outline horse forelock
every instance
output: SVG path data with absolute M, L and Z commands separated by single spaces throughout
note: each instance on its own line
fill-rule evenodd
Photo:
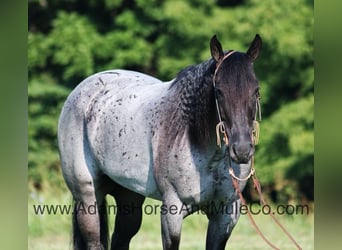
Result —
M 223 62 L 221 68 L 218 73 L 219 79 L 216 83 L 217 87 L 224 93 L 225 97 L 225 106 L 228 107 L 229 105 L 230 115 L 235 112 L 235 114 L 245 112 L 243 111 L 248 111 L 248 106 L 250 103 L 251 97 L 254 91 L 258 90 L 258 83 L 253 69 L 253 65 L 251 61 L 246 54 L 239 52 L 234 54 L 225 62 Z M 226 117 L 229 120 L 234 118 L 232 117 Z

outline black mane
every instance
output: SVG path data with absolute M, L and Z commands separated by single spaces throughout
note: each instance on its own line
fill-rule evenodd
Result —
M 175 140 L 177 136 L 181 135 L 186 131 L 189 133 L 190 139 L 194 144 L 203 144 L 210 140 L 210 133 L 211 125 L 217 123 L 215 106 L 213 82 L 212 81 L 216 63 L 211 59 L 200 64 L 191 66 L 188 67 L 179 72 L 169 89 L 170 95 L 168 102 L 170 105 L 166 113 L 167 115 L 168 125 L 166 128 L 166 134 L 170 143 Z

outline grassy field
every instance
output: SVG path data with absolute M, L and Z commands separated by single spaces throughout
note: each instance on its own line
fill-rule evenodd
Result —
M 64 195 L 46 198 L 34 194 L 29 195 L 28 210 L 28 249 L 36 250 L 51 249 L 49 250 L 66 249 L 71 249 L 70 239 L 71 231 L 71 215 L 51 214 L 36 214 L 35 209 L 38 205 L 49 204 L 47 205 L 70 204 L 70 198 L 68 195 Z M 239 220 L 227 245 L 226 249 L 237 249 L 241 250 L 262 249 L 270 249 L 255 231 L 251 225 L 246 215 L 242 215 Z M 308 215 L 278 216 L 283 225 L 287 228 L 299 243 L 303 249 L 314 249 L 314 217 L 312 213 Z M 133 239 L 131 243 L 131 249 L 153 250 L 162 248 L 160 229 L 160 219 L 158 214 L 145 214 L 142 226 L 139 232 Z M 182 231 L 181 249 L 190 250 L 205 249 L 205 243 L 207 220 L 205 216 L 200 214 L 194 214 L 184 220 Z M 257 223 L 260 227 L 267 238 L 281 249 L 296 249 L 278 227 L 274 223 L 269 216 L 263 215 L 259 215 L 254 217 Z M 159 202 L 147 199 L 145 205 L 153 205 L 160 204 Z M 113 228 L 114 215 L 110 216 L 110 230 L 114 229 Z

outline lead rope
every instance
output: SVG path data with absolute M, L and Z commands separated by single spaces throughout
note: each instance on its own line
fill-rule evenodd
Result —
M 282 230 L 292 242 L 296 245 L 297 249 L 302 249 L 301 247 L 293 237 L 280 222 L 275 216 L 273 213 L 270 213 L 270 215 L 273 220 Z M 266 206 L 267 204 L 263 196 L 260 183 L 257 178 L 254 171 L 253 175 L 252 173 L 252 178 L 254 185 L 255 188 L 258 192 L 260 199 L 261 202 L 263 206 Z M 254 168 L 254 159 L 252 159 L 252 168 Z
M 248 180 L 251 175 L 252 177 L 254 186 L 257 191 L 259 195 L 260 201 L 263 206 L 268 206 L 262 194 L 260 182 L 258 180 L 255 173 L 254 164 L 254 156 L 252 159 L 252 164 L 251 171 L 248 176 L 242 179 L 238 178 L 234 173 L 233 169 L 230 166 L 229 171 L 230 176 L 231 174 L 233 185 L 238 194 L 241 201 L 242 205 L 247 206 L 246 202 L 239 187 L 238 180 L 240 181 L 244 181 Z M 247 211 L 247 215 L 253 226 L 257 232 L 261 237 L 272 249 L 276 249 L 278 250 L 281 249 L 277 247 L 268 240 L 257 225 L 254 219 L 249 210 L 248 208 Z M 281 229 L 297 248 L 299 250 L 303 249 L 301 247 L 293 237 L 279 221 L 275 216 L 274 214 L 270 213 L 269 214 L 273 220 Z
M 253 181 L 254 187 L 257 191 L 260 199 L 261 204 L 264 206 L 268 206 L 263 196 L 260 183 L 256 175 L 254 165 L 254 155 L 251 160 L 251 164 L 252 164 L 250 173 L 244 178 L 240 178 L 235 175 L 231 166 L 229 169 L 229 173 L 232 178 L 232 182 L 234 187 L 238 194 L 242 204 L 247 207 L 246 201 L 245 200 L 239 187 L 238 181 L 247 181 L 251 176 Z M 280 249 L 277 247 L 268 240 L 257 225 L 253 217 L 247 208 L 247 213 L 248 217 L 256 231 L 261 237 L 271 248 L 276 249 Z M 302 249 L 293 237 L 272 213 L 269 214 L 273 220 L 296 246 L 300 250 Z M 258 144 L 259 140 L 260 132 L 260 128 L 259 124 L 255 119 L 253 122 L 253 127 L 252 134 L 254 145 Z M 261 119 L 260 108 L 260 104 L 258 99 L 257 105 L 259 116 L 260 121 Z M 225 132 L 223 129 L 221 133 Z M 228 146 L 228 142 L 226 145 Z
M 267 239 L 261 231 L 259 227 L 257 225 L 248 208 L 247 210 L 247 214 L 250 221 L 257 232 L 260 236 L 271 248 L 279 250 L 281 249 L 278 248 Z M 232 176 L 236 176 L 235 175 L 230 173 L 233 173 L 233 169 L 231 168 L 230 167 L 229 172 L 232 177 L 232 182 L 234 187 L 238 194 L 240 199 L 243 206 L 247 207 L 246 201 L 245 200 L 242 194 L 236 179 Z

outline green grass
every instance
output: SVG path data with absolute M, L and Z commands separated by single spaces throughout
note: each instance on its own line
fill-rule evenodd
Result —
M 70 239 L 71 233 L 71 215 L 50 215 L 46 214 L 37 216 L 34 212 L 33 205 L 44 204 L 70 204 L 71 198 L 67 194 L 45 197 L 32 194 L 29 195 L 28 210 L 28 249 L 37 250 L 49 249 L 53 250 L 62 249 L 71 249 Z M 255 231 L 246 215 L 242 215 L 239 220 L 228 242 L 226 249 L 237 249 L 241 250 L 262 249 L 270 249 Z M 181 244 L 180 249 L 189 250 L 204 249 L 205 247 L 207 220 L 206 216 L 199 214 L 194 214 L 185 219 L 183 223 Z M 314 249 L 314 225 L 313 214 L 307 215 L 277 216 L 279 219 L 304 249 Z M 145 213 L 142 226 L 139 232 L 133 239 L 131 243 L 131 249 L 138 249 L 149 250 L 162 249 L 160 226 L 160 219 L 158 214 L 146 215 Z M 291 242 L 274 223 L 270 217 L 265 215 L 259 215 L 254 217 L 261 230 L 270 241 L 282 249 L 295 249 Z M 145 205 L 157 205 L 161 203 L 147 198 Z M 110 215 L 109 229 L 113 231 L 114 216 Z M 113 204 L 112 200 L 108 198 L 109 204 Z

